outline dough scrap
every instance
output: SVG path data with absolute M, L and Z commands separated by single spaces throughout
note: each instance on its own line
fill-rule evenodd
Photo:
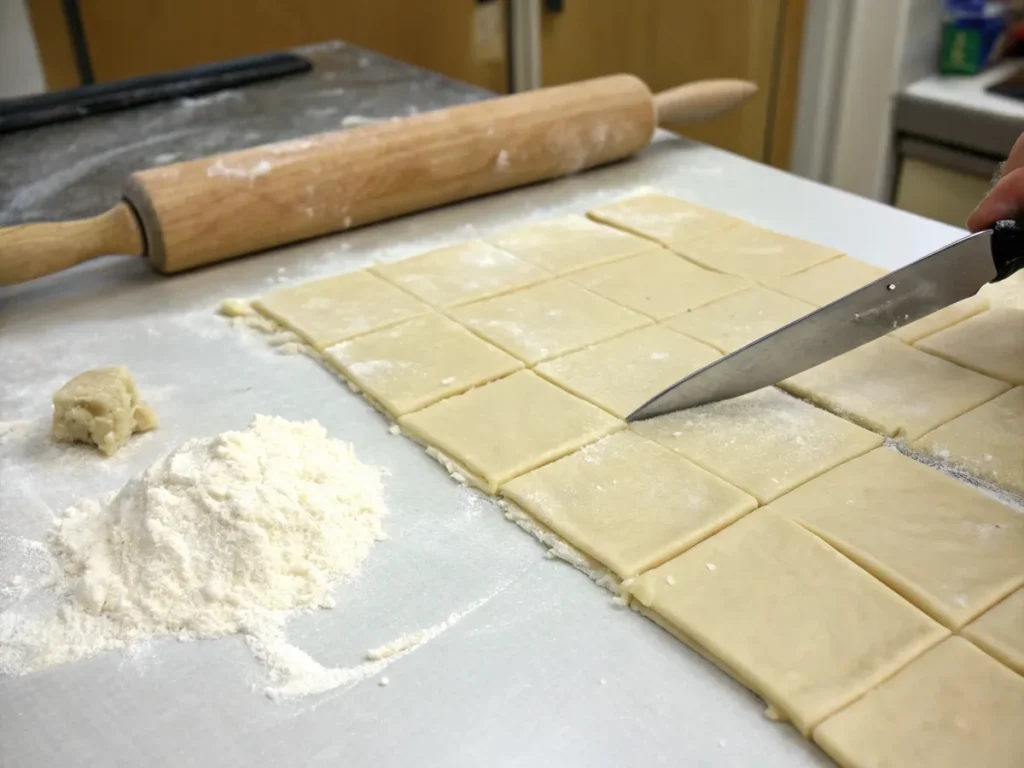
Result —
M 436 401 L 509 374 L 523 367 L 519 361 L 479 338 L 452 320 L 435 313 L 343 342 L 327 349 L 324 356 L 356 388 L 387 413 L 396 417 L 422 408 Z
M 158 426 L 157 414 L 141 400 L 130 373 L 124 365 L 90 370 L 77 375 L 62 386 L 52 397 L 54 407 L 51 436 L 57 442 L 77 442 L 93 444 L 109 457 L 125 444 L 132 434 L 152 430 Z
M 669 327 L 714 347 L 724 353 L 732 352 L 777 330 L 783 326 L 816 310 L 813 305 L 761 287 L 755 287 L 677 316 L 664 323 Z
M 829 471 L 771 504 L 773 510 L 810 530 L 921 609 L 955 631 L 1024 583 L 1024 516 L 983 493 L 888 448 L 880 448 Z
M 750 284 L 734 275 L 726 275 L 703 269 L 666 250 L 659 248 L 634 257 L 570 274 L 569 279 L 602 296 L 657 320 L 661 320 L 742 290 Z
M 988 309 L 990 305 L 988 300 L 979 296 L 968 298 L 939 310 L 914 322 L 892 331 L 889 335 L 909 344 L 913 343 L 956 324 Z
M 611 435 L 572 454 L 512 480 L 504 486 L 501 493 L 563 538 L 625 579 L 661 564 L 756 508 L 756 500 L 677 455 L 626 430 Z
M 696 237 L 740 225 L 741 220 L 714 210 L 659 193 L 650 193 L 630 197 L 619 201 L 594 208 L 587 213 L 590 218 L 659 243 L 672 250 Z
M 929 432 L 912 444 L 914 448 L 937 457 L 977 477 L 1014 492 L 1024 494 L 1024 394 L 1024 388 L 1016 387 Z
M 450 316 L 476 333 L 529 365 L 570 352 L 651 323 L 647 317 L 620 306 L 565 280 L 557 279 L 450 310 Z
M 842 255 L 839 251 L 822 245 L 790 237 L 770 230 L 743 223 L 737 226 L 691 240 L 673 249 L 681 255 L 707 268 L 740 276 L 760 282 L 771 281 L 803 270 Z
M 912 440 L 993 398 L 1009 388 L 1007 384 L 966 369 L 889 338 L 881 338 L 784 381 L 780 386 L 831 411 L 850 418 L 861 425 L 890 437 L 902 436 Z
M 874 281 L 887 274 L 887 269 L 847 256 L 841 256 L 772 282 L 767 286 L 778 292 L 803 301 L 818 307 L 824 306 Z
M 718 353 L 706 345 L 660 326 L 649 326 L 537 365 L 537 372 L 569 391 L 603 408 L 622 419 L 663 389 L 718 358 Z
M 766 700 L 806 736 L 814 726 L 870 689 L 947 635 L 948 631 L 797 524 L 773 513 L 772 504 L 745 517 L 663 565 L 634 579 L 628 590 L 662 624 L 673 629 L 678 636 L 718 662 L 728 673 Z
M 917 342 L 915 347 L 991 377 L 1015 384 L 1024 384 L 1024 309 L 998 307 L 981 313 Z
M 961 635 L 969 639 L 999 661 L 1024 676 L 1024 589 L 1019 589 L 989 610 L 961 631 Z
M 422 410 L 400 417 L 399 423 L 403 431 L 425 445 L 431 446 L 469 472 L 467 480 L 486 492 L 493 494 L 506 482 L 545 463 L 561 457 L 624 426 L 621 422 L 592 405 L 571 395 L 529 371 L 520 371 L 507 377 L 434 404 Z
M 878 766 L 926 766 L 930 768 L 964 768 L 969 765 L 987 768 L 1016 768 L 1024 755 L 1024 680 L 964 640 L 953 636 L 939 644 L 860 699 L 816 728 L 813 739 L 844 768 L 874 768 Z
M 555 220 L 503 230 L 485 239 L 489 243 L 527 262 L 554 274 L 563 274 L 583 268 L 638 254 L 657 247 L 649 241 L 611 227 L 601 225 L 579 215 L 571 215 Z
M 372 267 L 372 272 L 435 307 L 451 307 L 490 297 L 550 279 L 550 274 L 482 241 L 471 241 L 438 249 L 404 260 Z
M 337 342 L 428 313 L 431 308 L 365 270 L 340 275 L 280 290 L 256 300 L 252 305 L 259 311 L 302 337 L 319 351 Z
M 883 438 L 851 423 L 772 388 L 766 388 L 744 396 L 670 414 L 630 425 L 637 433 L 676 452 L 757 498 L 758 502 L 765 504 L 840 464 L 880 446 Z

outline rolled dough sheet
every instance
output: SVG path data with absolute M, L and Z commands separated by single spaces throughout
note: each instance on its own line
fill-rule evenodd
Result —
M 590 218 L 659 243 L 672 249 L 695 237 L 741 225 L 741 220 L 713 210 L 660 193 L 650 193 L 633 196 L 610 204 L 597 207 L 587 213 Z
M 503 230 L 487 238 L 487 242 L 527 262 L 554 274 L 560 274 L 638 254 L 656 247 L 649 241 L 608 226 L 601 225 L 579 215 L 570 215 L 560 219 Z
M 888 448 L 880 448 L 825 473 L 773 503 L 772 509 L 806 527 L 901 595 L 950 628 L 957 630 L 1024 583 L 1024 516 L 982 492 Z
M 989 768 L 1019 768 L 1024 752 L 1024 680 L 964 640 L 953 636 L 935 647 L 849 707 L 825 721 L 814 731 L 814 740 L 844 768 L 874 768 L 882 766 L 926 766 L 930 768 L 963 768 L 970 766 Z
M 782 382 L 781 387 L 882 434 L 891 437 L 902 436 L 912 440 L 993 398 L 1009 388 L 1007 384 L 971 371 L 892 339 L 881 338 Z
M 915 347 L 991 377 L 1015 384 L 1024 384 L 1024 309 L 998 307 L 981 313 L 919 341 Z
M 687 642 L 718 661 L 731 674 L 771 704 L 805 735 L 825 719 L 889 676 L 947 635 L 948 631 L 810 533 L 772 511 L 772 505 L 752 513 L 665 564 L 636 578 L 628 588 L 635 598 Z
M 1014 492 L 1024 495 L 1024 396 L 1024 388 L 1017 387 L 929 432 L 912 445 L 916 449 L 935 456 L 977 477 Z
M 466 480 L 492 495 L 504 483 L 543 464 L 558 458 L 623 427 L 623 423 L 596 407 L 562 390 L 529 371 L 520 371 L 507 377 L 434 404 L 420 411 L 400 417 L 399 423 L 404 431 L 419 442 L 440 452 L 468 472 Z
M 766 229 L 743 223 L 739 225 L 687 241 L 672 249 L 681 255 L 705 267 L 718 271 L 737 275 L 760 282 L 768 282 L 803 270 L 842 255 L 839 251 L 825 246 L 797 239 Z
M 503 377 L 523 367 L 521 362 L 481 339 L 452 320 L 436 314 L 432 314 L 337 344 L 326 351 L 325 357 L 353 386 L 390 415 L 397 417 L 486 382 Z
M 753 498 L 674 453 L 625 430 L 605 438 L 559 460 L 514 479 L 504 486 L 501 493 L 563 538 L 625 579 L 661 564 L 756 508 Z
M 731 352 L 748 344 L 815 310 L 815 306 L 761 287 L 755 287 L 677 316 L 664 323 L 669 327 L 714 347 L 724 353 Z
M 999 603 L 962 630 L 961 634 L 972 641 L 995 658 L 1018 673 L 1024 675 L 1024 589 L 1019 589 Z
M 660 326 L 649 326 L 540 364 L 536 368 L 537 372 L 564 388 L 619 417 L 623 418 L 667 386 L 718 358 L 718 353 L 706 345 Z
M 983 286 L 978 295 L 989 302 L 993 307 L 1008 307 L 1020 309 L 1024 309 L 1024 273 L 1020 271 L 1003 280 Z
M 579 349 L 651 323 L 650 319 L 601 297 L 565 280 L 557 279 L 450 310 L 450 316 L 476 333 L 529 365 Z
M 366 270 L 345 274 L 280 290 L 253 302 L 253 306 L 259 311 L 302 337 L 319 351 L 339 341 L 428 313 L 429 307 Z
M 750 284 L 741 278 L 709 271 L 699 267 L 666 250 L 660 248 L 634 257 L 574 273 L 570 277 L 573 281 L 602 296 L 657 320 L 661 320 L 747 288 Z
M 550 274 L 482 241 L 470 241 L 428 252 L 402 261 L 377 265 L 370 268 L 374 273 L 434 307 L 448 307 L 483 299 L 550 279 Z
M 772 282 L 768 286 L 778 292 L 820 307 L 830 303 L 874 281 L 887 274 L 887 270 L 848 256 L 842 256 Z
M 988 309 L 990 305 L 988 300 L 980 296 L 976 296 L 965 299 L 891 332 L 890 335 L 908 344 L 912 344 L 926 337 L 945 329 Z
M 765 504 L 840 464 L 881 445 L 882 437 L 771 387 L 741 397 L 674 413 L 633 424 L 632 430 L 673 450 L 757 498 L 760 503 Z

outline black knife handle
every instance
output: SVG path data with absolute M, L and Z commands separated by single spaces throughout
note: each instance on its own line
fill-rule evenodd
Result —
M 1001 220 L 994 225 L 991 240 L 991 251 L 998 277 L 992 282 L 997 282 L 1008 277 L 1024 267 L 1024 222 L 1019 222 L 1012 220 Z

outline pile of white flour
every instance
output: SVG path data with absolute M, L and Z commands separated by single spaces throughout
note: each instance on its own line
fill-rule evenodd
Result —
M 279 643 L 284 622 L 292 612 L 332 606 L 331 583 L 354 574 L 377 541 L 385 537 L 381 523 L 385 512 L 381 471 L 358 460 L 351 445 L 330 438 L 317 422 L 298 423 L 258 415 L 248 429 L 187 442 L 101 503 L 89 501 L 71 509 L 59 520 L 48 544 L 56 563 L 57 585 L 64 590 L 56 614 L 9 609 L 0 618 L 0 673 L 19 674 L 170 634 L 186 639 L 215 637 L 238 632 Z

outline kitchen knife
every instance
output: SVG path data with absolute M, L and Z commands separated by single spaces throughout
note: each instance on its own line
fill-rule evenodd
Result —
M 1002 280 L 1024 266 L 1024 223 L 1001 221 L 992 229 L 973 234 L 889 274 L 753 342 L 686 377 L 658 394 L 628 416 L 627 421 L 643 420 L 671 412 L 739 396 L 778 383 L 976 293 L 985 284 Z

